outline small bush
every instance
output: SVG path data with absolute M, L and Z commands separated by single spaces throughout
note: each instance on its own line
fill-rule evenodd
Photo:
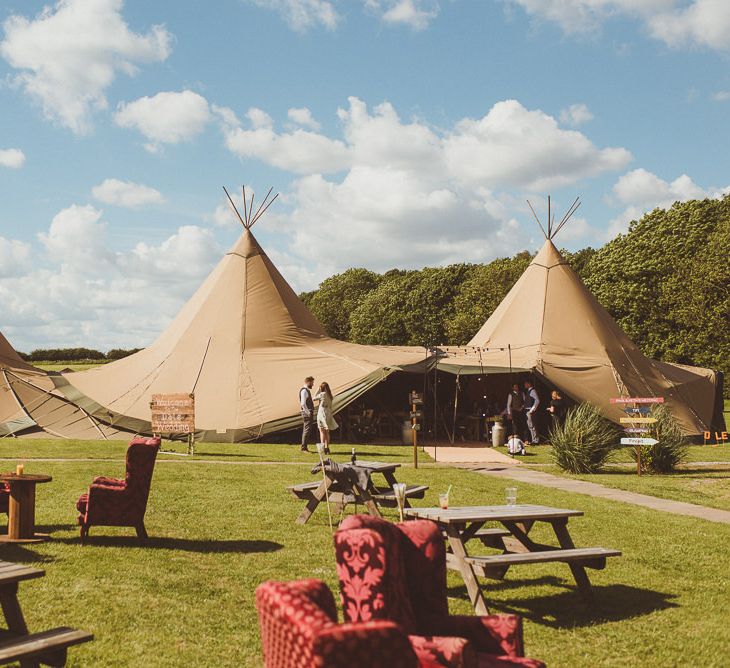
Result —
M 564 422 L 553 426 L 550 432 L 549 437 L 552 448 L 552 456 L 555 462 L 562 470 L 572 473 L 596 473 L 609 460 L 619 441 L 619 430 L 615 425 L 603 417 L 595 406 L 587 403 L 582 403 L 568 410 Z
M 656 418 L 657 422 L 653 424 L 652 434 L 646 434 L 659 442 L 650 446 L 640 446 L 641 456 L 641 471 L 648 473 L 669 473 L 675 471 L 678 465 L 686 459 L 688 443 L 676 419 L 665 404 L 654 404 L 649 415 Z M 636 462 L 636 448 L 631 448 L 631 454 Z

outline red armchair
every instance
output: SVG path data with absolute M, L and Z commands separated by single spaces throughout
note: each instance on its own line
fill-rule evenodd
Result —
M 126 474 L 125 479 L 102 477 L 95 478 L 87 493 L 82 495 L 77 502 L 76 506 L 80 514 L 78 518 L 82 545 L 86 540 L 91 525 L 134 527 L 140 540 L 148 538 L 144 523 L 144 519 L 156 458 L 160 445 L 160 438 L 135 437 L 131 442 L 126 453 Z
M 414 668 L 437 668 L 443 666 L 462 668 L 471 665 L 474 655 L 467 641 L 461 638 L 440 638 L 408 637 L 396 623 L 386 620 L 338 624 L 334 597 L 324 582 L 310 579 L 291 582 L 266 581 L 256 589 L 256 603 L 258 611 L 265 668 Z
M 543 662 L 524 657 L 521 617 L 515 615 L 451 616 L 448 611 L 445 543 L 436 524 L 426 520 L 409 521 L 397 525 L 369 515 L 355 515 L 345 518 L 335 536 L 335 546 L 343 609 L 347 622 L 390 620 L 399 624 L 407 633 L 422 636 L 454 636 L 467 639 L 479 655 L 475 665 L 481 668 L 501 666 L 544 667 Z

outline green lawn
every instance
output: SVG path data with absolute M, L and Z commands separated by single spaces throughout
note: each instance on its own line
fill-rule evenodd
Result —
M 336 587 L 333 553 L 326 513 L 322 508 L 305 527 L 293 523 L 301 504 L 286 493 L 286 485 L 311 479 L 312 455 L 302 457 L 292 446 L 200 446 L 198 461 L 167 455 L 157 463 L 146 523 L 152 539 L 146 547 L 139 547 L 130 530 L 93 528 L 89 546 L 78 545 L 74 501 L 95 475 L 122 475 L 124 444 L 0 441 L 4 457 L 27 459 L 26 471 L 51 473 L 54 482 L 38 487 L 38 522 L 53 534 L 53 541 L 30 547 L 0 547 L 0 558 L 37 564 L 48 570 L 45 578 L 21 585 L 21 599 L 32 630 L 67 624 L 95 632 L 96 640 L 70 652 L 70 665 L 161 666 L 260 666 L 259 640 L 252 592 L 261 580 L 319 577 Z M 610 561 L 605 571 L 590 571 L 598 603 L 586 608 L 573 589 L 569 571 L 564 565 L 529 566 L 510 572 L 505 582 L 490 584 L 487 596 L 494 610 L 524 614 L 527 651 L 552 666 L 610 666 L 725 665 L 730 632 L 727 622 L 727 602 L 730 596 L 727 549 L 730 527 L 539 487 L 519 485 L 519 501 L 582 509 L 586 517 L 570 520 L 575 543 L 620 548 L 625 556 Z M 404 465 L 398 478 L 432 486 L 422 504 L 433 504 L 437 493 L 453 483 L 452 504 L 502 503 L 506 482 L 471 472 L 429 464 L 417 469 Z M 360 455 L 408 463 L 410 448 L 357 447 Z M 471 607 L 458 577 L 449 574 L 451 611 L 468 614 Z M 58 462 L 34 462 L 27 457 L 31 454 L 70 459 Z M 91 454 L 115 461 L 70 461 Z M 337 446 L 338 459 L 344 459 L 350 448 Z M 276 458 L 280 464 L 261 463 Z
M 64 369 L 70 369 L 74 371 L 82 371 L 93 368 L 105 363 L 106 362 L 92 362 L 84 363 L 68 362 L 46 361 L 40 362 L 32 362 L 32 365 L 47 371 L 60 371 Z

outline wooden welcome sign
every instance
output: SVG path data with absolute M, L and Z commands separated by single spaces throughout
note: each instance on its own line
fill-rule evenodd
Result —
M 153 394 L 150 405 L 152 417 L 151 421 L 153 434 L 193 434 L 195 430 L 195 404 L 194 393 L 174 393 L 172 394 Z

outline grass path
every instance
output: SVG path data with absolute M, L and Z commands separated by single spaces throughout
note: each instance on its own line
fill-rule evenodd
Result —
M 520 467 L 486 465 L 472 468 L 471 470 L 487 475 L 515 480 L 525 483 L 535 484 L 571 492 L 604 498 L 645 507 L 655 510 L 693 517 L 710 521 L 730 524 L 730 510 L 718 509 L 683 501 L 679 501 L 605 486 L 594 481 L 595 475 L 589 479 L 574 477 L 567 478 L 542 471 L 538 471 Z

